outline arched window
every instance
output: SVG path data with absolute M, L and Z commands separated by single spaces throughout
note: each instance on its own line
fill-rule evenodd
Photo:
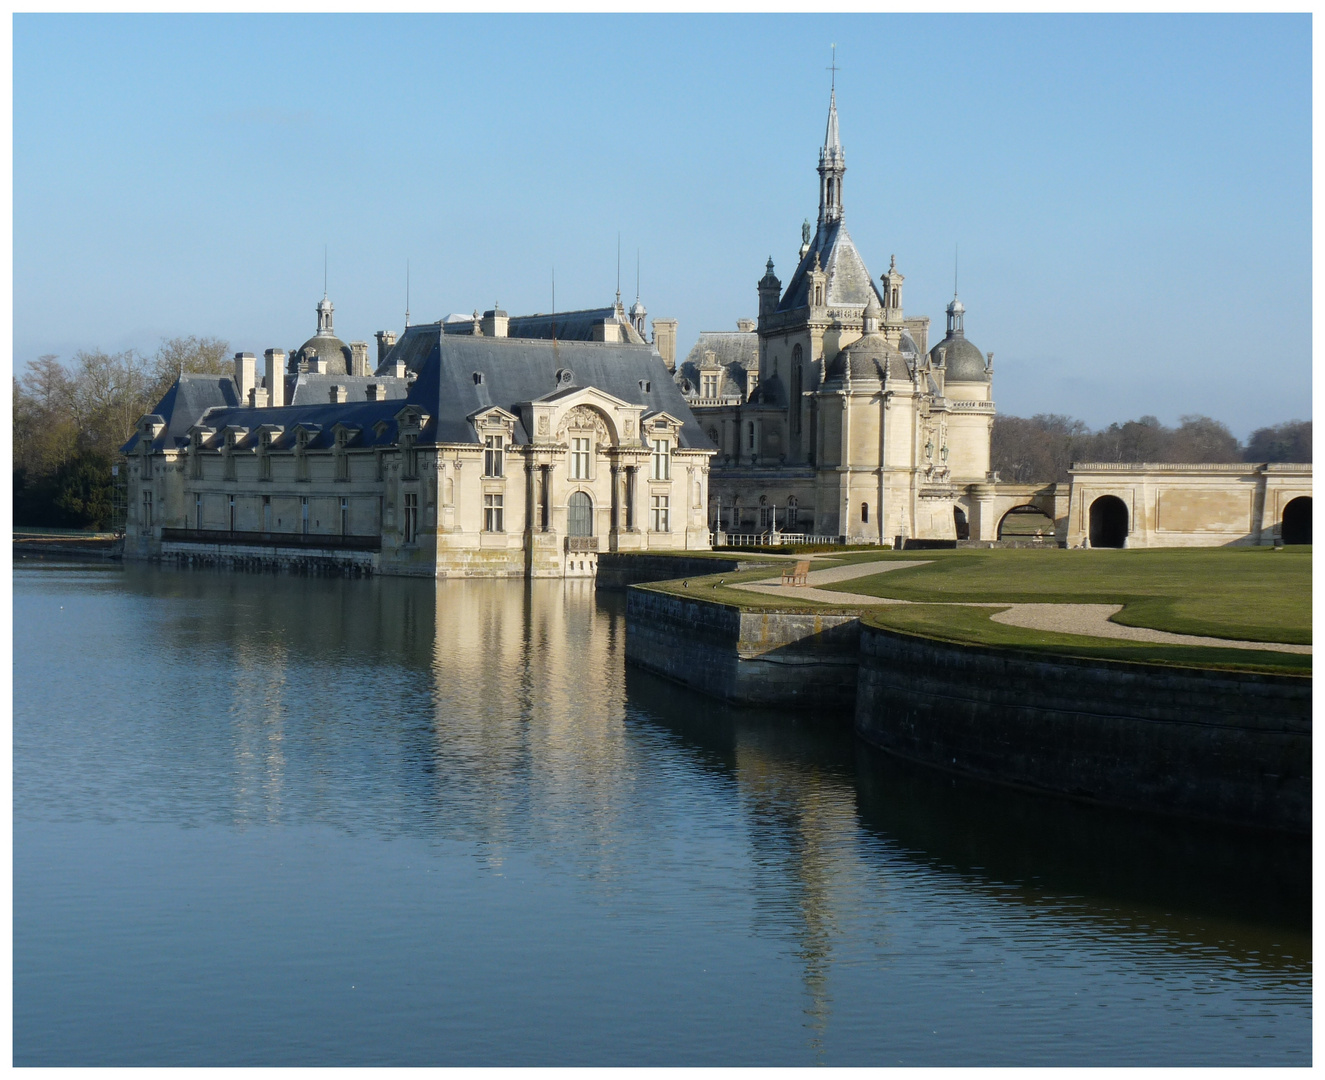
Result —
M 892 287 L 892 298 L 891 307 L 895 309 L 899 306 L 900 294 L 900 289 L 897 287 Z
M 867 524 L 869 520 L 869 507 L 868 503 L 862 503 L 861 508 L 861 518 L 862 524 Z
M 576 491 L 571 494 L 568 500 L 568 516 L 567 535 L 573 537 L 588 537 L 593 535 L 593 512 L 592 501 L 589 495 L 582 491 Z

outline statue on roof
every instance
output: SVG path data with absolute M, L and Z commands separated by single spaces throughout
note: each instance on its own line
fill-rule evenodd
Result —
M 808 219 L 804 219 L 802 227 L 802 241 L 803 245 L 807 245 L 810 243 L 811 235 L 811 227 Z

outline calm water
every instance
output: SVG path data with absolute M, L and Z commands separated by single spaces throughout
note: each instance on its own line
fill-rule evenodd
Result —
M 855 742 L 841 721 L 731 710 L 625 667 L 622 603 L 581 583 L 348 581 L 24 563 L 14 573 L 14 1054 L 16 1064 L 1307 1064 L 1311 1061 L 1309 852 L 1304 845 L 1234 837 L 965 785 L 896 763 Z

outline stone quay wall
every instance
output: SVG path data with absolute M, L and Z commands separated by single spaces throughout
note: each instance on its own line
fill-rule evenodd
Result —
M 254 572 L 284 572 L 314 576 L 368 576 L 378 572 L 378 552 L 332 549 L 285 548 L 279 546 L 216 544 L 167 541 L 162 543 L 160 561 L 186 567 L 218 568 Z
M 733 572 L 750 564 L 750 560 L 707 558 L 699 558 L 682 554 L 673 555 L 665 554 L 602 552 L 597 555 L 596 587 L 601 590 L 621 591 L 634 584 L 701 576 L 725 572 Z
M 855 730 L 865 740 L 905 758 L 991 780 L 1056 792 L 1114 805 L 1291 832 L 1309 832 L 1311 817 L 1311 678 L 1174 668 L 1062 657 L 1048 658 L 1011 650 L 948 643 L 866 626 L 862 628 Z
M 636 586 L 627 591 L 627 661 L 708 694 L 740 704 L 812 709 L 850 720 L 855 701 L 859 647 L 860 622 L 855 616 L 743 611 L 734 606 L 679 596 Z

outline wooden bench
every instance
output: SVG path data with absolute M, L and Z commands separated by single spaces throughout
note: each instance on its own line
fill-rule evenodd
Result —
M 798 562 L 792 567 L 783 570 L 781 581 L 781 585 L 804 586 L 808 584 L 808 573 L 810 569 L 810 562 L 807 560 Z

